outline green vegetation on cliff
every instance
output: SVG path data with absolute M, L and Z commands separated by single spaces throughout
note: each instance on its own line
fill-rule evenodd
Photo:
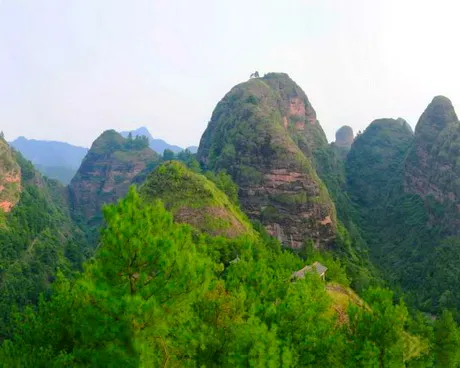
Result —
M 375 207 L 387 199 L 391 190 L 395 190 L 395 186 L 400 185 L 402 176 L 402 165 L 406 154 L 414 138 L 411 128 L 403 119 L 380 119 L 372 122 L 362 135 L 358 136 L 347 156 L 346 167 L 348 186 L 351 197 L 363 208 Z
M 230 202 L 227 196 L 217 188 L 215 184 L 204 176 L 193 172 L 180 162 L 174 161 L 169 161 L 156 168 L 147 178 L 140 190 L 141 195 L 145 200 L 150 202 L 161 199 L 167 209 L 172 212 L 176 221 L 191 224 L 196 228 L 212 235 L 220 235 L 228 237 L 234 237 L 252 232 L 249 222 L 236 205 Z
M 450 100 L 442 96 L 436 96 L 420 118 L 415 131 L 415 141 L 409 152 L 405 165 L 405 187 L 407 192 L 417 194 L 424 198 L 431 196 L 439 202 L 446 205 L 453 204 L 460 204 L 460 123 Z M 455 233 L 460 223 L 458 217 L 456 223 L 450 220 Z
M 148 138 L 140 136 L 124 138 L 114 130 L 109 130 L 102 133 L 93 143 L 76 174 L 70 183 L 69 188 L 73 217 L 79 224 L 87 230 L 90 241 L 94 242 L 97 236 L 98 227 L 101 223 L 102 219 L 101 209 L 104 204 L 112 203 L 126 194 L 131 184 L 142 182 L 150 171 L 158 164 L 159 157 L 148 145 Z
M 9 151 L 8 156 L 11 160 L 10 164 L 20 176 L 17 185 L 22 189 L 17 193 L 19 201 L 3 215 L 3 223 L 0 227 L 0 340 L 11 335 L 11 315 L 15 307 L 23 308 L 24 306 L 37 303 L 40 292 L 48 293 L 49 289 L 58 269 L 68 276 L 72 275 L 72 270 L 79 269 L 83 261 L 88 255 L 81 231 L 72 223 L 65 196 L 65 188 L 56 181 L 42 177 L 34 168 L 30 162 L 26 160 L 17 152 Z
M 438 314 L 444 308 L 459 310 L 459 302 L 458 282 L 460 274 L 454 263 L 459 256 L 459 239 L 452 231 L 458 219 L 458 211 L 450 201 L 443 201 L 436 195 L 437 189 L 444 193 L 449 193 L 449 186 L 444 187 L 441 180 L 436 179 L 438 161 L 423 149 L 429 146 L 435 152 L 441 152 L 432 145 L 433 138 L 417 136 L 424 125 L 429 123 L 430 129 L 443 129 L 441 120 L 445 110 L 445 100 L 440 98 L 434 100 L 420 120 L 414 135 L 405 122 L 401 120 L 383 119 L 374 121 L 363 134 L 357 137 L 347 157 L 346 167 L 348 190 L 359 213 L 359 225 L 369 246 L 372 259 L 395 289 L 400 288 L 406 293 L 406 299 L 411 305 L 428 312 Z M 423 157 L 424 161 L 433 163 L 421 170 L 421 165 L 414 166 L 414 156 Z M 440 111 L 441 118 L 430 123 L 426 119 L 434 111 Z M 441 107 L 435 107 L 440 100 Z
M 325 186 L 316 173 L 313 165 L 312 151 L 318 147 L 327 146 L 326 138 L 316 118 L 316 114 L 303 91 L 285 73 L 271 73 L 261 78 L 255 78 L 234 87 L 216 106 L 208 126 L 202 137 L 198 153 L 198 159 L 206 168 L 216 172 L 224 170 L 230 174 L 239 188 L 239 198 L 242 208 L 250 218 L 261 222 L 271 234 L 275 236 L 285 245 L 294 248 L 301 248 L 308 238 L 321 245 L 329 243 L 335 237 L 336 227 L 335 209 Z

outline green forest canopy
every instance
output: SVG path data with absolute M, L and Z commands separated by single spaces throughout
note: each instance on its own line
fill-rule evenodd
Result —
M 313 274 L 294 282 L 289 278 L 293 271 L 303 267 L 303 261 L 291 252 L 267 245 L 263 241 L 245 238 L 231 239 L 196 234 L 190 226 L 174 223 L 172 216 L 160 203 L 145 204 L 133 187 L 125 198 L 103 210 L 106 222 L 95 258 L 88 262 L 80 276 L 71 281 L 59 272 L 50 300 L 42 296 L 37 309 L 30 307 L 15 314 L 8 339 L 0 347 L 0 361 L 7 366 L 36 367 L 86 366 L 97 367 L 119 366 L 128 367 L 146 366 L 165 367 L 175 366 L 328 367 L 371 367 L 432 366 L 433 362 L 446 367 L 458 363 L 458 328 L 447 311 L 435 325 L 422 317 L 411 318 L 404 304 L 394 300 L 391 291 L 383 289 L 370 289 L 363 294 L 366 304 L 360 306 L 350 303 L 348 324 L 339 323 L 333 309 L 333 302 L 320 278 Z M 321 259 L 329 268 L 336 270 L 334 278 L 343 282 L 346 277 L 344 271 L 332 257 Z M 239 261 L 229 261 L 236 253 Z

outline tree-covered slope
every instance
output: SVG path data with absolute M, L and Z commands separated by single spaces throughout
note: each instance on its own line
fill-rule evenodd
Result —
M 432 197 L 437 201 L 446 205 L 453 204 L 460 204 L 460 123 L 450 100 L 442 96 L 436 96 L 429 105 L 418 121 L 415 132 L 415 140 L 405 163 L 405 192 L 418 194 L 423 198 Z M 458 222 L 453 226 L 458 227 Z
M 316 171 L 326 186 L 337 211 L 338 229 L 338 234 L 330 249 L 347 265 L 347 271 L 351 278 L 354 286 L 357 290 L 365 290 L 369 285 L 381 282 L 381 277 L 369 258 L 369 248 L 365 239 L 363 238 L 361 229 L 359 225 L 359 212 L 352 200 L 347 190 L 346 162 L 345 161 L 348 151 L 347 147 L 337 146 L 334 142 L 329 145 L 318 147 L 313 151 Z
M 131 184 L 137 180 L 142 181 L 158 162 L 158 155 L 148 147 L 148 141 L 140 137 L 129 139 L 124 138 L 118 133 L 113 130 L 109 130 L 102 133 L 93 143 L 89 151 L 85 157 L 77 173 L 72 180 L 69 186 L 70 196 L 74 217 L 81 223 L 87 223 L 91 227 L 99 225 L 102 218 L 101 209 L 103 204 L 112 203 L 126 194 Z
M 361 206 L 365 208 L 381 203 L 389 196 L 388 192 L 395 182 L 401 182 L 402 166 L 406 154 L 414 138 L 413 132 L 407 122 L 402 119 L 379 119 L 372 122 L 366 130 L 360 135 L 355 140 L 350 151 L 347 156 L 346 169 L 348 180 L 348 186 L 351 197 Z
M 414 134 L 403 120 L 382 119 L 374 121 L 354 142 L 347 156 L 346 167 L 348 193 L 353 200 L 359 215 L 359 224 L 368 243 L 373 260 L 393 286 L 397 288 L 401 287 L 411 305 L 433 313 L 440 313 L 442 308 L 459 308 L 460 272 L 455 262 L 459 259 L 459 244 L 454 225 L 458 219 L 458 209 L 448 200 L 451 186 L 443 181 L 442 169 L 447 163 L 442 156 L 438 157 L 441 147 L 433 148 L 440 137 L 447 133 L 449 144 L 440 146 L 447 148 L 455 145 L 454 136 L 444 130 L 451 131 L 453 112 L 444 98 L 435 98 L 419 121 Z M 443 194 L 438 196 L 434 195 L 435 192 Z
M 165 206 L 174 216 L 175 221 L 182 223 L 187 223 L 202 231 L 206 232 L 212 235 L 219 235 L 231 238 L 253 233 L 252 227 L 246 218 L 236 205 L 230 202 L 226 195 L 217 188 L 215 184 L 204 176 L 193 172 L 178 161 L 169 161 L 156 168 L 148 177 L 140 189 L 141 196 L 148 202 L 152 202 L 156 200 L 161 200 Z
M 2 178 L 15 178 L 19 174 L 18 181 L 14 180 L 15 185 L 14 202 L 10 197 L 8 201 L 11 205 L 6 213 L 0 213 L 2 220 L 0 227 L 0 340 L 10 334 L 8 327 L 11 323 L 11 314 L 16 306 L 20 308 L 38 301 L 39 293 L 48 291 L 58 269 L 70 276 L 72 270 L 81 267 L 81 263 L 88 255 L 88 250 L 84 241 L 82 232 L 73 224 L 67 204 L 66 191 L 64 187 L 56 181 L 42 177 L 35 169 L 30 162 L 24 159 L 21 154 L 9 149 L 5 141 L 0 141 L 2 155 L 0 159 L 0 171 L 11 173 Z M 5 156 L 9 159 L 5 163 Z
M 173 217 L 159 202 L 147 203 L 133 188 L 123 200 L 104 209 L 106 222 L 95 257 L 78 280 L 71 282 L 60 276 L 50 301 L 41 301 L 38 309 L 16 315 L 12 338 L 0 344 L 0 360 L 8 366 L 35 367 L 49 366 L 134 367 L 214 367 L 382 367 L 425 366 L 436 356 L 438 362 L 451 362 L 458 344 L 448 344 L 459 330 L 449 314 L 435 327 L 438 338 L 433 337 L 431 324 L 422 318 L 414 321 L 409 315 L 403 302 L 394 302 L 392 292 L 382 289 L 370 289 L 364 295 L 364 302 L 339 282 L 349 283 L 340 264 L 330 259 L 326 263 L 329 267 L 328 280 L 333 281 L 327 285 L 315 273 L 307 273 L 303 279 L 292 280 L 291 274 L 305 265 L 301 259 L 290 251 L 273 248 L 255 238 L 228 239 L 197 235 L 190 227 L 173 221 Z M 222 264 L 222 253 L 230 246 L 238 249 L 238 260 Z M 430 341 L 437 347 L 430 350 Z M 438 359 L 437 351 L 445 353 Z
M 336 230 L 336 218 L 334 206 L 324 185 L 314 170 L 312 153 L 315 148 L 327 145 L 327 141 L 312 107 L 305 94 L 285 73 L 270 73 L 262 78 L 255 78 L 234 87 L 217 105 L 206 130 L 203 134 L 198 152 L 198 158 L 204 166 L 216 172 L 223 170 L 227 171 L 239 187 L 239 197 L 242 208 L 250 218 L 260 220 L 271 234 L 280 239 L 287 247 L 300 248 L 308 238 L 319 244 L 327 244 L 334 238 Z

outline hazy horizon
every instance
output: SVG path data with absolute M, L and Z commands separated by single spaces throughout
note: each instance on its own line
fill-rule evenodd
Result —
M 132 130 L 145 125 L 154 137 L 182 147 L 197 145 L 216 104 L 233 86 L 244 81 L 256 70 L 262 75 L 268 72 L 286 72 L 307 94 L 329 139 L 333 141 L 335 131 L 342 125 L 351 125 L 355 132 L 362 130 L 375 118 L 402 117 L 414 128 L 419 116 L 435 95 L 445 95 L 460 107 L 460 79 L 457 72 L 460 57 L 456 42 L 456 21 L 460 7 L 454 0 L 428 1 L 341 1 L 337 0 L 243 1 L 140 1 L 128 3 L 123 1 L 97 2 L 86 0 L 65 2 L 54 0 L 43 2 L 0 0 L 0 128 L 10 141 L 21 135 L 31 139 L 57 140 L 86 147 L 105 129 Z

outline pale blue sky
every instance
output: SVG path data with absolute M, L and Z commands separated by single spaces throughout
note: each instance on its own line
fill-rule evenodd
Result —
M 258 70 L 261 74 L 272 71 L 287 72 L 307 93 L 329 138 L 333 138 L 335 130 L 346 123 L 356 129 L 364 129 L 374 118 L 402 116 L 413 126 L 434 95 L 445 94 L 460 108 L 460 70 L 458 22 L 460 7 L 455 0 L 420 1 L 404 0 L 278 0 L 179 0 L 0 0 L 0 126 L 10 140 L 22 134 L 29 138 L 57 140 L 88 146 L 105 129 L 129 130 L 145 124 L 154 136 L 182 146 L 197 144 L 216 104 L 232 86 L 247 79 L 251 71 Z

